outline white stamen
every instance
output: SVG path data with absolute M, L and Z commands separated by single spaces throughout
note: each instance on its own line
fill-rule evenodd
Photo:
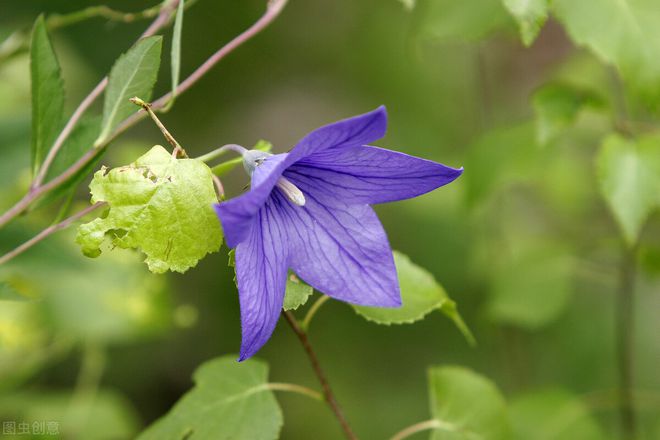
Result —
M 306 202 L 305 197 L 301 190 L 297 187 L 294 184 L 284 177 L 280 177 L 276 185 L 285 196 L 293 203 L 298 206 L 304 206 Z

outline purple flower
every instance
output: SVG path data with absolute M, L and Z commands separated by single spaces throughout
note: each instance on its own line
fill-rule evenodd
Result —
M 242 329 L 241 361 L 251 357 L 265 344 L 274 330 L 282 307 L 288 269 L 292 269 L 301 278 L 316 289 L 334 298 L 354 304 L 381 307 L 396 307 L 401 305 L 397 276 L 390 246 L 385 232 L 370 204 L 383 203 L 415 197 L 451 182 L 461 175 L 463 169 L 455 169 L 430 161 L 367 145 L 385 136 L 387 122 L 385 107 L 380 107 L 374 111 L 322 127 L 308 134 L 288 153 L 272 155 L 254 150 L 243 153 L 245 169 L 251 174 L 251 191 L 214 207 L 223 227 L 228 247 L 236 247 L 235 264 L 240 301 Z

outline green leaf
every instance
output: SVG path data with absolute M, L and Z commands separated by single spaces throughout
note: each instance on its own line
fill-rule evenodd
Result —
M 439 310 L 454 322 L 470 343 L 474 343 L 474 338 L 458 313 L 455 304 L 448 296 L 443 288 L 428 271 L 412 263 L 408 256 L 397 251 L 393 252 L 399 282 L 403 306 L 396 308 L 387 308 L 371 307 L 352 305 L 356 312 L 368 320 L 384 325 L 413 323 L 422 319 L 432 311 Z
M 99 117 L 83 118 L 76 126 L 65 142 L 49 169 L 46 179 L 48 181 L 59 175 L 66 170 L 85 154 L 89 150 L 93 148 L 93 144 L 99 133 L 101 121 Z M 59 199 L 75 190 L 75 189 L 93 170 L 97 165 L 103 155 L 105 150 L 99 150 L 95 158 L 68 179 L 41 198 L 35 204 L 33 209 L 39 208 Z
M 221 177 L 226 174 L 237 166 L 242 164 L 242 157 L 239 157 L 223 162 L 213 167 L 212 170 L 216 176 Z M 272 144 L 265 140 L 259 140 L 256 144 L 252 149 L 257 150 L 268 152 L 272 151 Z
M 313 292 L 313 288 L 301 280 L 290 270 L 287 279 L 285 295 L 283 307 L 284 310 L 294 310 L 306 303 Z
M 554 245 L 535 248 L 521 252 L 510 259 L 504 259 L 496 272 L 492 285 L 491 297 L 487 307 L 489 316 L 498 322 L 515 325 L 530 329 L 536 329 L 553 321 L 565 310 L 572 291 L 572 282 L 574 259 L 565 249 Z
M 597 171 L 600 190 L 615 218 L 622 230 L 625 240 L 629 245 L 633 245 L 637 240 L 641 229 L 650 214 L 660 203 L 660 135 L 649 135 L 637 140 L 627 139 L 617 134 L 612 134 L 605 139 L 597 158 Z
M 171 52 L 171 61 L 172 99 L 174 99 L 176 95 L 176 90 L 179 84 L 181 60 L 181 41 L 184 12 L 184 0 L 181 0 L 178 6 L 173 30 Z
M 420 4 L 417 10 L 422 12 L 419 32 L 422 37 L 430 38 L 439 42 L 450 42 L 475 41 L 484 38 L 494 31 L 510 24 L 510 18 L 499 0 L 431 0 Z
M 499 440 L 511 440 L 511 429 L 504 399 L 494 383 L 482 376 L 462 367 L 447 366 L 429 368 L 429 383 L 431 414 L 434 419 L 439 422 L 438 427 L 431 435 L 431 439 L 444 440 L 474 440 L 478 439 Z
M 503 0 L 504 5 L 517 22 L 521 36 L 524 45 L 528 47 L 532 44 L 538 35 L 541 29 L 547 20 L 548 14 L 549 0 Z
M 168 270 L 183 272 L 192 267 L 208 253 L 218 251 L 222 242 L 222 231 L 212 206 L 217 201 L 210 170 L 204 163 L 193 159 L 175 159 L 162 146 L 155 146 L 131 165 L 108 170 L 104 168 L 96 173 L 90 185 L 93 203 L 105 201 L 111 206 L 108 215 L 80 226 L 76 240 L 85 255 L 92 257 L 100 255 L 103 242 L 109 237 L 113 245 L 122 248 L 140 248 L 146 255 L 146 262 L 152 272 L 162 273 Z
M 629 85 L 650 103 L 657 101 L 660 96 L 660 59 L 657 55 L 660 51 L 660 11 L 655 0 L 554 0 L 552 4 L 556 16 L 566 29 L 572 40 L 579 45 L 589 47 L 601 60 L 615 65 Z
M 286 286 L 283 308 L 285 310 L 294 310 L 305 304 L 313 293 L 313 288 L 300 279 L 294 272 L 289 271 Z M 235 268 L 235 249 L 231 249 L 228 254 L 228 265 L 233 268 Z M 236 276 L 234 276 L 234 282 L 236 286 L 238 286 Z
M 234 356 L 224 356 L 205 363 L 197 369 L 194 375 L 195 387 L 180 399 L 170 411 L 139 436 L 137 440 L 199 440 L 204 439 L 225 440 L 249 440 L 258 439 L 262 440 L 277 439 L 283 422 L 281 410 L 272 392 L 267 387 L 268 366 L 264 362 L 253 359 L 238 364 Z
M 536 115 L 536 129 L 537 139 L 540 144 L 544 145 L 556 138 L 567 128 L 574 124 L 581 110 L 588 108 L 602 108 L 605 104 L 603 99 L 594 92 L 582 89 L 567 84 L 554 83 L 548 84 L 537 90 L 533 97 L 533 105 Z
M 113 392 L 101 390 L 88 405 L 87 402 L 77 402 L 69 393 L 48 391 L 27 391 L 0 396 L 0 418 L 7 420 L 29 421 L 30 431 L 35 433 L 35 429 L 39 429 L 45 435 L 26 436 L 26 438 L 83 438 L 87 440 L 98 440 L 134 438 L 138 427 L 138 417 L 130 402 L 123 396 Z M 57 434 L 48 434 L 51 429 L 56 430 Z M 36 427 L 33 422 L 37 423 Z
M 156 81 L 159 68 L 162 44 L 162 36 L 152 36 L 141 40 L 124 54 L 117 59 L 110 73 L 105 95 L 103 114 L 102 131 L 94 145 L 99 145 L 105 142 L 115 128 L 126 118 L 136 111 L 136 106 L 128 100 L 131 98 L 137 96 L 146 101 L 150 99 L 153 87 Z
M 564 390 L 546 390 L 519 396 L 510 403 L 509 411 L 516 438 L 522 440 L 603 440 L 607 437 L 591 415 L 586 405 L 576 396 Z
M 43 15 L 37 19 L 32 32 L 30 55 L 30 62 L 32 97 L 32 143 L 31 147 L 32 170 L 33 174 L 37 173 L 40 166 L 59 133 L 62 123 L 62 116 L 64 108 L 64 87 L 59 64 L 47 31 Z

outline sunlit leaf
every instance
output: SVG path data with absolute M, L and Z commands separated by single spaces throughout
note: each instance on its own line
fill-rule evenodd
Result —
M 606 436 L 589 412 L 587 406 L 577 397 L 568 392 L 561 390 L 545 390 L 520 396 L 512 401 L 509 408 L 509 412 L 516 438 L 522 440 L 604 440 Z
M 183 272 L 192 267 L 207 254 L 218 250 L 222 242 L 222 233 L 219 222 L 211 205 L 217 201 L 210 170 L 204 163 L 193 159 L 176 159 L 161 146 L 154 146 L 150 151 L 136 160 L 133 164 L 108 171 L 104 168 L 96 173 L 90 186 L 93 203 L 104 201 L 109 204 L 110 210 L 106 216 L 80 226 L 76 240 L 86 255 L 92 257 L 100 255 L 103 242 L 108 237 L 113 245 L 122 248 L 138 248 L 146 254 L 146 262 L 152 272 L 162 273 L 168 270 Z
M 33 174 L 37 172 L 57 136 L 62 125 L 62 118 L 64 106 L 64 87 L 59 64 L 52 45 L 50 41 L 43 16 L 39 16 L 33 28 L 30 53 L 30 64 L 32 91 L 32 144 L 31 153 Z
M 637 140 L 627 139 L 614 133 L 605 139 L 597 158 L 597 168 L 600 190 L 614 216 L 621 228 L 627 243 L 631 245 L 637 240 L 641 229 L 650 213 L 660 205 L 660 135 L 646 136 Z
M 504 5 L 512 15 L 516 21 L 518 25 L 524 46 L 530 46 L 535 40 L 548 17 L 549 0 L 503 0 Z
M 456 305 L 449 297 L 443 288 L 428 271 L 416 265 L 404 254 L 394 251 L 394 257 L 400 286 L 402 301 L 402 306 L 398 308 L 387 308 L 371 307 L 352 305 L 357 313 L 369 320 L 381 324 L 396 324 L 413 323 L 422 319 L 428 314 L 435 310 L 439 310 L 454 322 L 459 329 L 469 341 L 473 343 L 473 337 L 457 311 Z
M 238 364 L 235 356 L 224 356 L 205 363 L 196 370 L 193 377 L 195 384 L 194 388 L 181 398 L 170 411 L 139 436 L 137 440 L 200 440 L 204 439 L 225 440 L 262 440 L 277 439 L 283 422 L 281 410 L 272 391 L 267 389 L 268 367 L 264 362 L 253 359 Z
M 504 399 L 495 385 L 490 380 L 463 367 L 446 366 L 429 368 L 429 384 L 431 415 L 438 423 L 438 428 L 433 431 L 430 439 L 445 440 L 473 440 L 477 439 L 500 440 L 511 440 L 511 428 Z
M 137 110 L 136 106 L 128 100 L 136 96 L 146 101 L 150 99 L 159 68 L 162 44 L 162 36 L 153 36 L 141 40 L 124 54 L 117 59 L 110 73 L 104 102 L 102 128 L 101 132 L 95 143 L 97 145 L 101 144 L 107 139 L 118 124 Z
M 655 102 L 660 96 L 660 59 L 657 55 L 660 51 L 660 9 L 656 0 L 555 0 L 552 2 L 554 13 L 566 29 L 570 37 L 575 43 L 588 47 L 599 57 L 606 62 L 614 64 L 619 70 L 628 84 L 651 103 Z

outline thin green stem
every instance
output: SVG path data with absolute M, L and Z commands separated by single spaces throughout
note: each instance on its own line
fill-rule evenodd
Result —
M 118 11 L 104 5 L 91 6 L 68 14 L 54 14 L 48 17 L 46 22 L 49 30 L 53 30 L 75 24 L 93 18 L 103 18 L 112 21 L 127 23 L 131 23 L 138 20 L 152 18 L 158 15 L 161 5 L 160 4 L 138 12 L 126 12 Z
M 299 394 L 304 395 L 313 399 L 321 402 L 325 401 L 323 394 L 317 391 L 307 387 L 300 385 L 296 384 L 284 383 L 267 383 L 265 387 L 270 390 L 279 391 L 291 392 Z
M 105 368 L 106 358 L 104 348 L 94 341 L 87 341 L 84 346 L 82 356 L 81 365 L 67 415 L 71 429 L 75 433 L 76 427 L 80 427 L 88 417 L 95 398 L 97 394 L 102 375 Z M 77 436 L 71 433 L 72 438 Z
M 239 145 L 235 144 L 227 144 L 203 155 L 195 158 L 196 159 L 204 162 L 208 162 L 217 158 L 223 155 L 229 151 L 233 151 L 241 155 L 243 155 L 247 150 L 243 147 Z
M 168 142 L 173 148 L 172 156 L 176 157 L 180 154 L 184 157 L 188 157 L 185 151 L 156 115 L 151 108 L 151 104 L 147 103 L 138 97 L 133 97 L 128 100 L 145 110 L 159 129 L 165 138 Z
M 324 303 L 331 299 L 328 295 L 323 295 L 317 299 L 310 308 L 306 314 L 302 322 L 301 327 L 307 332 L 313 318 L 318 311 Z
M 430 430 L 440 429 L 444 426 L 441 421 L 434 419 L 424 421 L 410 426 L 402 430 L 393 436 L 392 435 L 391 440 L 402 440 L 407 438 L 419 432 Z
M 633 440 L 637 438 L 637 429 L 635 407 L 633 395 L 634 379 L 634 371 L 633 367 L 634 349 L 633 343 L 634 337 L 634 299 L 637 244 L 629 248 L 625 248 L 621 264 L 619 289 L 617 295 L 617 303 L 615 309 L 617 347 L 616 352 L 616 360 L 618 367 L 619 409 L 622 433 L 622 438 L 626 440 Z

